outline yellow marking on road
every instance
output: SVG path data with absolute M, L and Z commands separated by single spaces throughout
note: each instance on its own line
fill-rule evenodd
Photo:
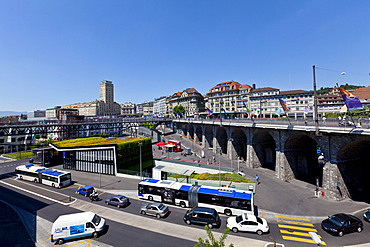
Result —
M 297 226 L 285 225 L 278 224 L 278 227 L 283 228 L 285 228 L 297 230 L 312 232 L 316 232 L 318 231 L 314 228 L 298 227 Z
M 71 186 L 69 187 L 61 188 L 61 190 L 67 189 L 71 189 L 81 187 L 79 186 Z
M 280 220 L 277 220 L 277 222 L 282 222 L 288 224 L 293 224 L 297 225 L 306 226 L 314 227 L 314 225 L 310 223 L 307 223 L 296 221 Z
M 293 217 L 287 216 L 275 215 L 275 217 L 279 218 L 290 219 L 295 220 L 310 221 L 309 219 L 303 218 Z
M 282 236 L 283 239 L 285 240 L 289 240 L 301 242 L 316 244 L 312 239 L 308 239 L 295 237 L 286 236 Z M 323 241 L 322 240 L 321 245 L 325 245 L 327 244 Z
M 50 237 L 41 243 L 39 244 L 41 245 L 50 240 L 51 240 L 51 237 Z
M 103 192 L 98 194 L 99 196 L 107 192 Z
M 310 237 L 310 234 L 309 233 L 299 232 L 295 232 L 297 231 L 292 232 L 285 230 L 281 230 L 279 231 L 283 234 L 288 234 L 295 235 L 299 236 Z M 322 238 L 321 235 L 318 235 L 319 238 Z
M 85 243 L 89 243 L 88 244 L 87 246 L 90 247 L 91 241 L 92 240 L 87 240 L 83 241 L 70 245 L 67 246 L 70 247 Z

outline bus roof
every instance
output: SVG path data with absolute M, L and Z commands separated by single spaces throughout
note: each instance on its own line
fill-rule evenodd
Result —
M 66 174 L 66 172 L 64 172 L 57 170 L 50 169 L 42 172 L 41 172 L 42 174 L 54 176 L 56 177 Z
M 37 166 L 32 164 L 28 164 L 26 165 L 21 165 L 16 167 L 16 170 L 20 170 L 33 172 L 38 173 L 42 173 L 42 174 L 51 176 L 58 177 L 68 173 L 70 172 L 67 172 L 59 170 L 47 168 L 41 166 Z

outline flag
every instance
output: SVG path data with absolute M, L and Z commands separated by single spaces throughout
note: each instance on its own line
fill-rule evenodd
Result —
M 205 109 L 207 109 L 209 114 L 207 114 L 207 117 L 211 116 L 213 113 L 213 111 L 208 108 Z
M 281 115 L 282 111 L 282 110 L 279 106 L 276 110 L 275 114 L 279 116 Z
M 310 106 L 308 105 L 306 105 L 304 112 L 306 114 L 309 112 L 310 108 Z
M 347 107 L 348 112 L 349 111 L 358 110 L 362 110 L 364 109 L 361 102 L 359 98 L 355 96 L 346 90 L 341 88 L 339 88 L 340 91 L 342 95 L 342 97 Z
M 290 108 L 288 107 L 287 106 L 285 102 L 282 98 L 278 97 L 278 98 L 283 110 L 285 111 L 283 112 L 290 112 Z
M 227 113 L 225 109 L 222 107 L 221 110 L 225 112 L 223 113 Z
M 243 104 L 246 109 L 247 113 L 250 113 L 251 111 L 245 103 L 244 101 Z

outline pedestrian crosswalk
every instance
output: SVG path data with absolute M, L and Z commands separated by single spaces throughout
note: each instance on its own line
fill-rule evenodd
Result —
M 312 223 L 310 223 L 310 220 L 305 218 L 293 217 L 287 216 L 275 215 L 278 226 L 280 228 L 280 232 L 282 235 L 283 240 L 299 241 L 297 242 L 311 243 L 315 244 L 310 235 L 309 232 L 313 232 L 317 233 L 317 231 Z M 323 240 L 320 245 L 326 245 L 326 244 Z M 322 238 L 319 234 L 318 237 L 322 240 Z

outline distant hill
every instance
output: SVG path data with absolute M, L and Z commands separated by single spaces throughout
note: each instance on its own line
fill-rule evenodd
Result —
M 27 114 L 27 112 L 23 112 L 9 111 L 0 111 L 0 117 L 11 116 L 19 115 L 23 114 Z

